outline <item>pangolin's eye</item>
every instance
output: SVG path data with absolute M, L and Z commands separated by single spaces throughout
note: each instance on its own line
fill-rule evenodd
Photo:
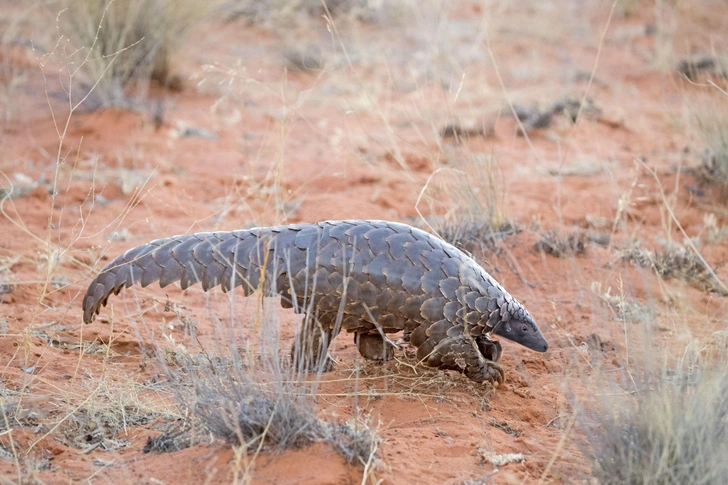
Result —
M 527 325 L 523 325 L 522 327 L 522 331 L 525 333 L 526 333 L 530 330 L 529 329 Z

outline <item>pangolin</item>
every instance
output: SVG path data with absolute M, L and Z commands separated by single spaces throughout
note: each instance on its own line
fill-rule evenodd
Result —
M 544 353 L 549 346 L 528 311 L 468 255 L 437 237 L 406 224 L 384 221 L 345 220 L 182 235 L 156 240 L 133 248 L 111 261 L 91 283 L 83 300 L 84 323 L 91 323 L 111 294 L 137 283 L 144 287 L 156 281 L 163 287 L 179 280 L 182 290 L 201 281 L 204 292 L 219 285 L 225 293 L 239 286 L 247 296 L 260 287 L 268 295 L 281 295 L 281 305 L 307 315 L 293 345 L 293 360 L 307 366 L 329 366 L 328 345 L 342 329 L 355 334 L 356 346 L 363 357 L 374 360 L 392 359 L 394 345 L 385 335 L 401 331 L 417 350 L 417 358 L 428 366 L 459 371 L 478 382 L 502 383 L 505 374 L 498 363 L 502 350 L 500 343 L 489 339 L 491 333 Z

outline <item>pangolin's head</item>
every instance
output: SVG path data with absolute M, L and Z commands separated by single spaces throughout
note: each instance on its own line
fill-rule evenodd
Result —
M 517 311 L 506 321 L 502 321 L 498 323 L 493 331 L 493 333 L 520 344 L 528 348 L 538 352 L 545 352 L 548 348 L 548 344 L 532 318 L 526 310 L 521 308 L 522 311 Z

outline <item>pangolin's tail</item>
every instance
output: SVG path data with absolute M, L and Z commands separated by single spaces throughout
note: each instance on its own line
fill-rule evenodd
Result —
M 179 280 L 182 290 L 200 282 L 205 291 L 220 284 L 224 292 L 240 286 L 246 296 L 263 286 L 269 294 L 280 294 L 290 287 L 292 280 L 304 278 L 308 262 L 311 268 L 315 266 L 318 233 L 317 226 L 281 226 L 229 232 L 200 233 L 155 240 L 131 249 L 108 264 L 91 283 L 83 300 L 83 321 L 90 324 L 111 295 L 138 283 L 143 287 L 158 281 L 162 288 Z

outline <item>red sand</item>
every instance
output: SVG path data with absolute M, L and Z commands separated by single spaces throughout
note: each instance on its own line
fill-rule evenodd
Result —
M 625 362 L 625 326 L 591 288 L 594 282 L 654 309 L 657 326 L 656 343 L 680 351 L 692 340 L 725 330 L 725 299 L 675 280 L 666 281 L 618 260 L 616 251 L 632 241 L 651 249 L 662 249 L 661 241 L 684 240 L 665 207 L 665 199 L 689 237 L 701 237 L 700 250 L 712 266 L 727 261 L 727 241 L 707 242 L 707 214 L 714 214 L 718 229 L 726 223 L 725 199 L 716 187 L 701 185 L 687 169 L 698 166 L 704 146 L 695 127 L 696 98 L 703 95 L 716 104 L 727 100 L 715 89 L 690 85 L 659 59 L 666 51 L 673 62 L 690 51 L 725 51 L 726 5 L 682 6 L 668 18 L 655 19 L 650 8 L 626 14 L 618 7 L 604 38 L 593 84 L 588 83 L 611 6 L 602 2 L 535 2 L 532 7 L 483 12 L 480 3 L 439 13 L 446 21 L 435 39 L 436 19 L 396 20 L 396 25 L 341 24 L 339 30 L 347 56 L 316 18 L 288 33 L 231 23 L 205 24 L 196 29 L 175 65 L 186 81 L 180 93 L 152 92 L 165 103 L 163 124 L 155 130 L 152 107 L 140 114 L 121 109 L 79 110 L 72 115 L 58 165 L 59 140 L 46 98 L 43 78 L 32 51 L 14 47 L 15 62 L 26 69 L 27 77 L 10 100 L 14 116 L 2 126 L 0 185 L 28 192 L 4 201 L 0 229 L 1 280 L 11 282 L 12 292 L 0 295 L 1 349 L 4 361 L 0 402 L 18 404 L 37 413 L 45 428 L 16 427 L 0 436 L 2 447 L 33 458 L 39 469 L 1 457 L 0 472 L 12 481 L 23 475 L 48 483 L 228 483 L 235 479 L 236 459 L 230 446 L 216 442 L 166 454 L 143 454 L 144 443 L 162 429 L 159 421 L 131 427 L 122 436 L 129 444 L 114 451 L 77 449 L 48 432 L 77 407 L 84 407 L 98 383 L 148 382 L 157 375 L 137 338 L 136 303 L 151 306 L 149 296 L 183 303 L 202 335 L 211 336 L 207 299 L 200 290 L 142 290 L 123 292 L 116 301 L 117 328 L 110 327 L 108 310 L 91 326 L 82 327 L 80 303 L 86 285 L 108 259 L 144 241 L 180 233 L 328 219 L 362 218 L 417 222 L 416 201 L 431 174 L 438 168 L 461 168 L 485 198 L 487 168 L 471 161 L 496 157 L 495 184 L 499 211 L 524 229 L 499 243 L 500 251 L 475 256 L 535 316 L 552 347 L 544 356 L 504 342 L 506 383 L 493 392 L 453 373 L 435 376 L 429 386 L 413 386 L 412 370 L 360 363 L 348 336 L 337 339 L 337 365 L 317 402 L 320 416 L 344 420 L 356 412 L 369 417 L 383 440 L 367 483 L 451 483 L 491 476 L 492 483 L 593 483 L 572 406 L 595 393 L 593 377 L 602 363 L 611 373 Z M 253 483 L 362 483 L 363 466 L 348 466 L 330 447 L 321 444 L 300 450 L 259 455 L 254 463 Z M 520 136 L 501 88 L 498 71 L 510 98 L 523 107 L 587 93 L 602 113 L 584 112 L 575 126 L 558 114 L 551 127 Z M 613 237 L 608 247 L 589 246 L 584 256 L 557 258 L 533 249 L 540 233 L 553 228 L 569 231 L 576 226 Z M 327 53 L 327 70 L 317 73 L 286 72 L 282 46 L 317 45 Z M 50 103 L 61 126 L 68 116 L 58 81 L 59 59 L 45 66 Z M 492 136 L 475 136 L 459 144 L 437 132 L 452 121 L 493 128 Z M 481 452 L 522 453 L 524 460 L 498 468 L 483 462 Z M 159 307 L 144 317 L 159 332 L 175 316 Z M 182 124 L 214 133 L 217 139 L 178 136 Z M 78 341 L 112 344 L 79 359 Z M 227 301 L 217 293 L 209 302 L 218 315 L 226 315 Z M 284 336 L 292 336 L 295 315 L 281 311 Z M 436 173 L 424 195 L 453 174 L 446 170 Z M 47 285 L 48 242 L 57 261 Z M 355 366 L 365 365 L 362 375 L 392 377 L 353 380 Z M 675 31 L 647 36 L 647 24 Z M 457 194 L 449 193 L 443 202 L 456 210 Z M 599 351 L 587 346 L 596 333 L 602 343 Z M 183 329 L 166 332 L 182 343 Z M 172 397 L 158 396 L 172 410 Z M 488 37 L 479 30 L 488 18 Z M 627 333 L 642 333 L 632 322 Z M 427 196 L 419 207 L 428 215 Z M 57 196 L 48 195 L 55 179 Z

